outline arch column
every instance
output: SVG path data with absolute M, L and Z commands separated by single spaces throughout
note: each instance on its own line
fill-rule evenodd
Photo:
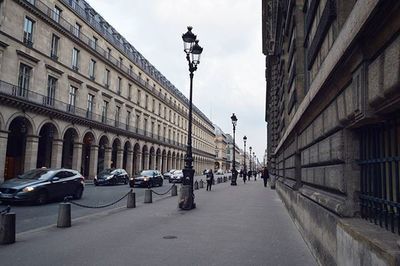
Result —
M 89 171 L 89 177 L 90 179 L 94 179 L 95 175 L 97 174 L 98 156 L 98 152 L 99 146 L 97 145 L 91 145 L 90 150 L 90 154 Z
M 28 135 L 26 138 L 25 160 L 24 167 L 24 172 L 36 168 L 38 147 L 39 136 L 33 135 Z
M 2 131 L 0 131 L 0 182 L 1 184 L 4 180 L 5 163 L 6 159 L 7 147 L 8 136 L 8 132 Z
M 162 171 L 162 167 L 161 169 L 162 165 L 162 156 L 160 155 L 155 157 L 157 157 L 156 163 L 157 161 L 157 171 L 158 169 L 161 173 Z
M 73 148 L 73 149 L 72 168 L 80 172 L 82 172 L 81 168 L 82 164 L 82 149 L 83 143 L 75 142 Z
M 130 148 L 127 152 L 127 156 L 126 169 L 125 169 L 127 173 L 128 173 L 130 177 L 131 176 L 133 175 L 132 170 L 133 172 L 133 150 L 130 150 Z
M 118 149 L 117 152 L 117 161 L 115 165 L 116 168 L 122 168 L 123 164 L 123 156 L 124 150 L 122 149 Z
M 150 154 L 151 158 L 151 164 L 150 169 L 155 169 L 156 167 L 156 155 L 154 154 Z
M 172 161 L 172 160 L 171 156 L 168 156 L 167 159 L 167 171 L 172 169 L 171 165 Z
M 59 168 L 61 167 L 62 159 L 63 139 L 53 139 L 52 153 L 51 156 L 51 167 L 54 168 Z
M 147 152 L 145 152 L 144 157 L 144 169 L 141 170 L 143 170 L 147 169 L 149 166 L 149 153 Z
M 161 157 L 161 172 L 163 173 L 167 171 L 165 168 L 166 168 L 166 164 L 165 166 L 166 161 L 166 157 L 167 156 L 163 155 Z
M 112 149 L 111 147 L 105 147 L 104 162 L 104 168 L 110 168 L 111 166 Z
M 142 153 L 140 152 L 138 152 L 136 157 L 136 161 L 135 163 L 137 172 L 140 172 L 142 170 L 141 167 L 142 163 L 141 165 L 142 159 Z

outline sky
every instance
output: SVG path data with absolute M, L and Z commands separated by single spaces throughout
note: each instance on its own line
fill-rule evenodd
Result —
M 251 145 L 261 163 L 266 145 L 266 124 L 264 120 L 265 108 L 265 58 L 262 51 L 261 14 L 261 0 L 106 0 L 86 0 L 92 7 L 129 42 L 178 89 L 189 99 L 189 71 L 183 48 L 182 34 L 186 32 L 189 25 L 193 27 L 192 31 L 199 40 L 199 45 L 204 48 L 198 70 L 194 73 L 193 88 L 193 103 L 215 124 L 221 128 L 223 132 L 232 134 L 232 125 L 230 117 L 234 112 L 238 119 L 236 130 L 236 144 L 243 149 L 243 135 L 247 136 L 246 150 Z

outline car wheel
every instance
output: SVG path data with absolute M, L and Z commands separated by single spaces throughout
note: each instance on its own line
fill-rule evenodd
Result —
M 41 205 L 47 203 L 48 199 L 48 195 L 46 191 L 40 191 L 36 201 L 37 204 Z
M 73 197 L 75 199 L 81 199 L 83 192 L 83 188 L 84 187 L 80 186 L 75 190 Z

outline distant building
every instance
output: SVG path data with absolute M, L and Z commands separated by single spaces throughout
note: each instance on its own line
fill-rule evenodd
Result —
M 229 169 L 229 164 L 227 158 L 227 139 L 225 135 L 221 129 L 218 126 L 214 124 L 215 132 L 215 159 L 214 170 L 216 171 L 220 169 L 224 171 L 230 170 Z
M 321 265 L 393 265 L 398 263 L 398 247 L 393 239 L 397 239 L 400 232 L 400 119 L 400 1 L 357 0 L 262 0 L 262 13 L 263 52 L 266 57 L 266 107 L 265 118 L 268 123 L 267 161 L 271 173 L 278 177 L 277 190 Z

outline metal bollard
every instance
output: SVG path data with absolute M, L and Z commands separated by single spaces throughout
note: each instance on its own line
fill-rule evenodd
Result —
M 144 203 L 152 203 L 152 190 L 150 189 L 146 189 L 145 192 Z
M 177 187 L 178 186 L 174 185 L 173 184 L 171 192 L 171 196 L 177 196 Z
M 200 180 L 199 185 L 200 190 L 201 189 L 204 188 L 204 184 L 203 180 Z
M 71 227 L 71 204 L 69 203 L 60 203 L 59 206 L 58 218 L 57 223 L 57 227 L 62 228 Z
M 11 244 L 15 242 L 16 228 L 15 223 L 16 225 L 16 214 L 14 213 L 2 213 L 0 217 L 0 244 Z
M 136 208 L 136 201 L 135 192 L 132 191 L 132 190 L 128 193 L 127 200 L 127 208 Z
M 224 182 L 227 182 L 227 177 L 225 175 L 223 179 L 224 179 Z
M 197 179 L 194 183 L 194 190 L 198 190 L 199 189 L 199 185 Z

